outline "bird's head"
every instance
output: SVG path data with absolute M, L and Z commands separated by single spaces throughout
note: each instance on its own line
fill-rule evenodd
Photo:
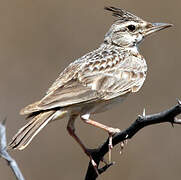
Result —
M 145 21 L 138 17 L 122 9 L 117 8 L 113 7 L 105 7 L 105 10 L 111 11 L 114 14 L 112 15 L 118 18 L 107 33 L 104 40 L 107 43 L 112 44 L 123 47 L 130 47 L 137 46 L 144 38 L 145 37 L 153 33 L 172 26 L 172 24 L 162 23 L 152 23 Z

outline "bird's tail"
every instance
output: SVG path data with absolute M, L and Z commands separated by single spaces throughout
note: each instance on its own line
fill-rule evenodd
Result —
M 66 111 L 58 110 L 49 110 L 51 111 L 39 112 L 41 113 L 37 115 L 23 127 L 21 128 L 13 138 L 11 142 L 9 144 L 8 148 L 10 148 L 22 150 L 29 144 L 32 140 L 43 128 L 44 127 L 52 120 L 54 120 L 58 118 L 63 118 L 63 117 L 66 113 Z

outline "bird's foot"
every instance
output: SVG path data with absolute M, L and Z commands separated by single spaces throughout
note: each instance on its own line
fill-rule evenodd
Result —
M 123 148 L 124 150 L 125 145 L 127 145 L 128 140 L 127 139 L 121 142 L 120 143 L 120 154 L 124 153 L 123 152 Z
M 121 130 L 117 128 L 114 128 L 110 127 L 106 130 L 108 130 L 109 136 L 109 145 L 108 143 L 109 151 L 109 163 L 111 163 L 111 153 L 113 148 L 112 139 L 113 135 L 117 133 L 121 132 Z

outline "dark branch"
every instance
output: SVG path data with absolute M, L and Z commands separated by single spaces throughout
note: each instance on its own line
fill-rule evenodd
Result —
M 6 137 L 6 133 L 5 120 L 1 122 L 0 123 L 0 157 L 4 158 L 5 159 L 12 170 L 17 180 L 24 180 L 24 178 L 16 162 L 8 153 L 6 148 L 7 144 Z
M 181 120 L 176 118 L 177 115 L 181 114 L 181 103 L 178 99 L 178 105 L 176 105 L 173 107 L 169 109 L 159 113 L 151 115 L 144 115 L 145 113 L 144 114 L 143 112 L 143 116 L 138 116 L 138 117 L 128 128 L 121 132 L 114 135 L 113 138 L 113 146 L 114 146 L 127 139 L 131 139 L 138 131 L 147 126 L 156 124 L 168 122 L 172 124 L 181 124 Z M 109 150 L 108 147 L 109 140 L 107 139 L 99 148 L 95 149 L 91 149 L 90 152 L 95 162 L 96 162 L 98 166 L 100 162 Z M 98 176 L 93 167 L 91 163 L 89 161 L 89 164 L 86 175 L 85 180 L 95 180 Z M 106 171 L 112 164 L 110 164 L 98 170 L 100 174 Z

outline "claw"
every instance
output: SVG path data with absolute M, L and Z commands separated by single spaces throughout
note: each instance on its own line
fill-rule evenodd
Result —
M 108 130 L 109 134 L 109 145 L 108 143 L 109 151 L 109 163 L 111 163 L 111 152 L 113 148 L 112 140 L 112 136 L 117 133 L 121 132 L 121 130 L 117 128 L 111 128 L 111 126 Z
M 120 154 L 122 154 L 125 143 L 123 140 L 120 144 L 120 145 L 121 151 L 120 149 Z
M 123 149 L 125 144 L 125 142 L 123 140 L 120 144 L 121 149 Z
M 117 133 L 121 132 L 121 130 L 117 128 L 110 128 L 112 127 L 108 128 L 108 131 L 110 135 L 113 135 Z
M 93 159 L 91 157 L 90 159 L 92 164 L 97 175 L 99 175 L 99 173 L 97 165 Z
M 127 145 L 128 140 L 127 139 L 123 141 L 120 143 L 120 149 L 121 147 L 120 154 L 124 153 L 123 152 L 124 146 Z

